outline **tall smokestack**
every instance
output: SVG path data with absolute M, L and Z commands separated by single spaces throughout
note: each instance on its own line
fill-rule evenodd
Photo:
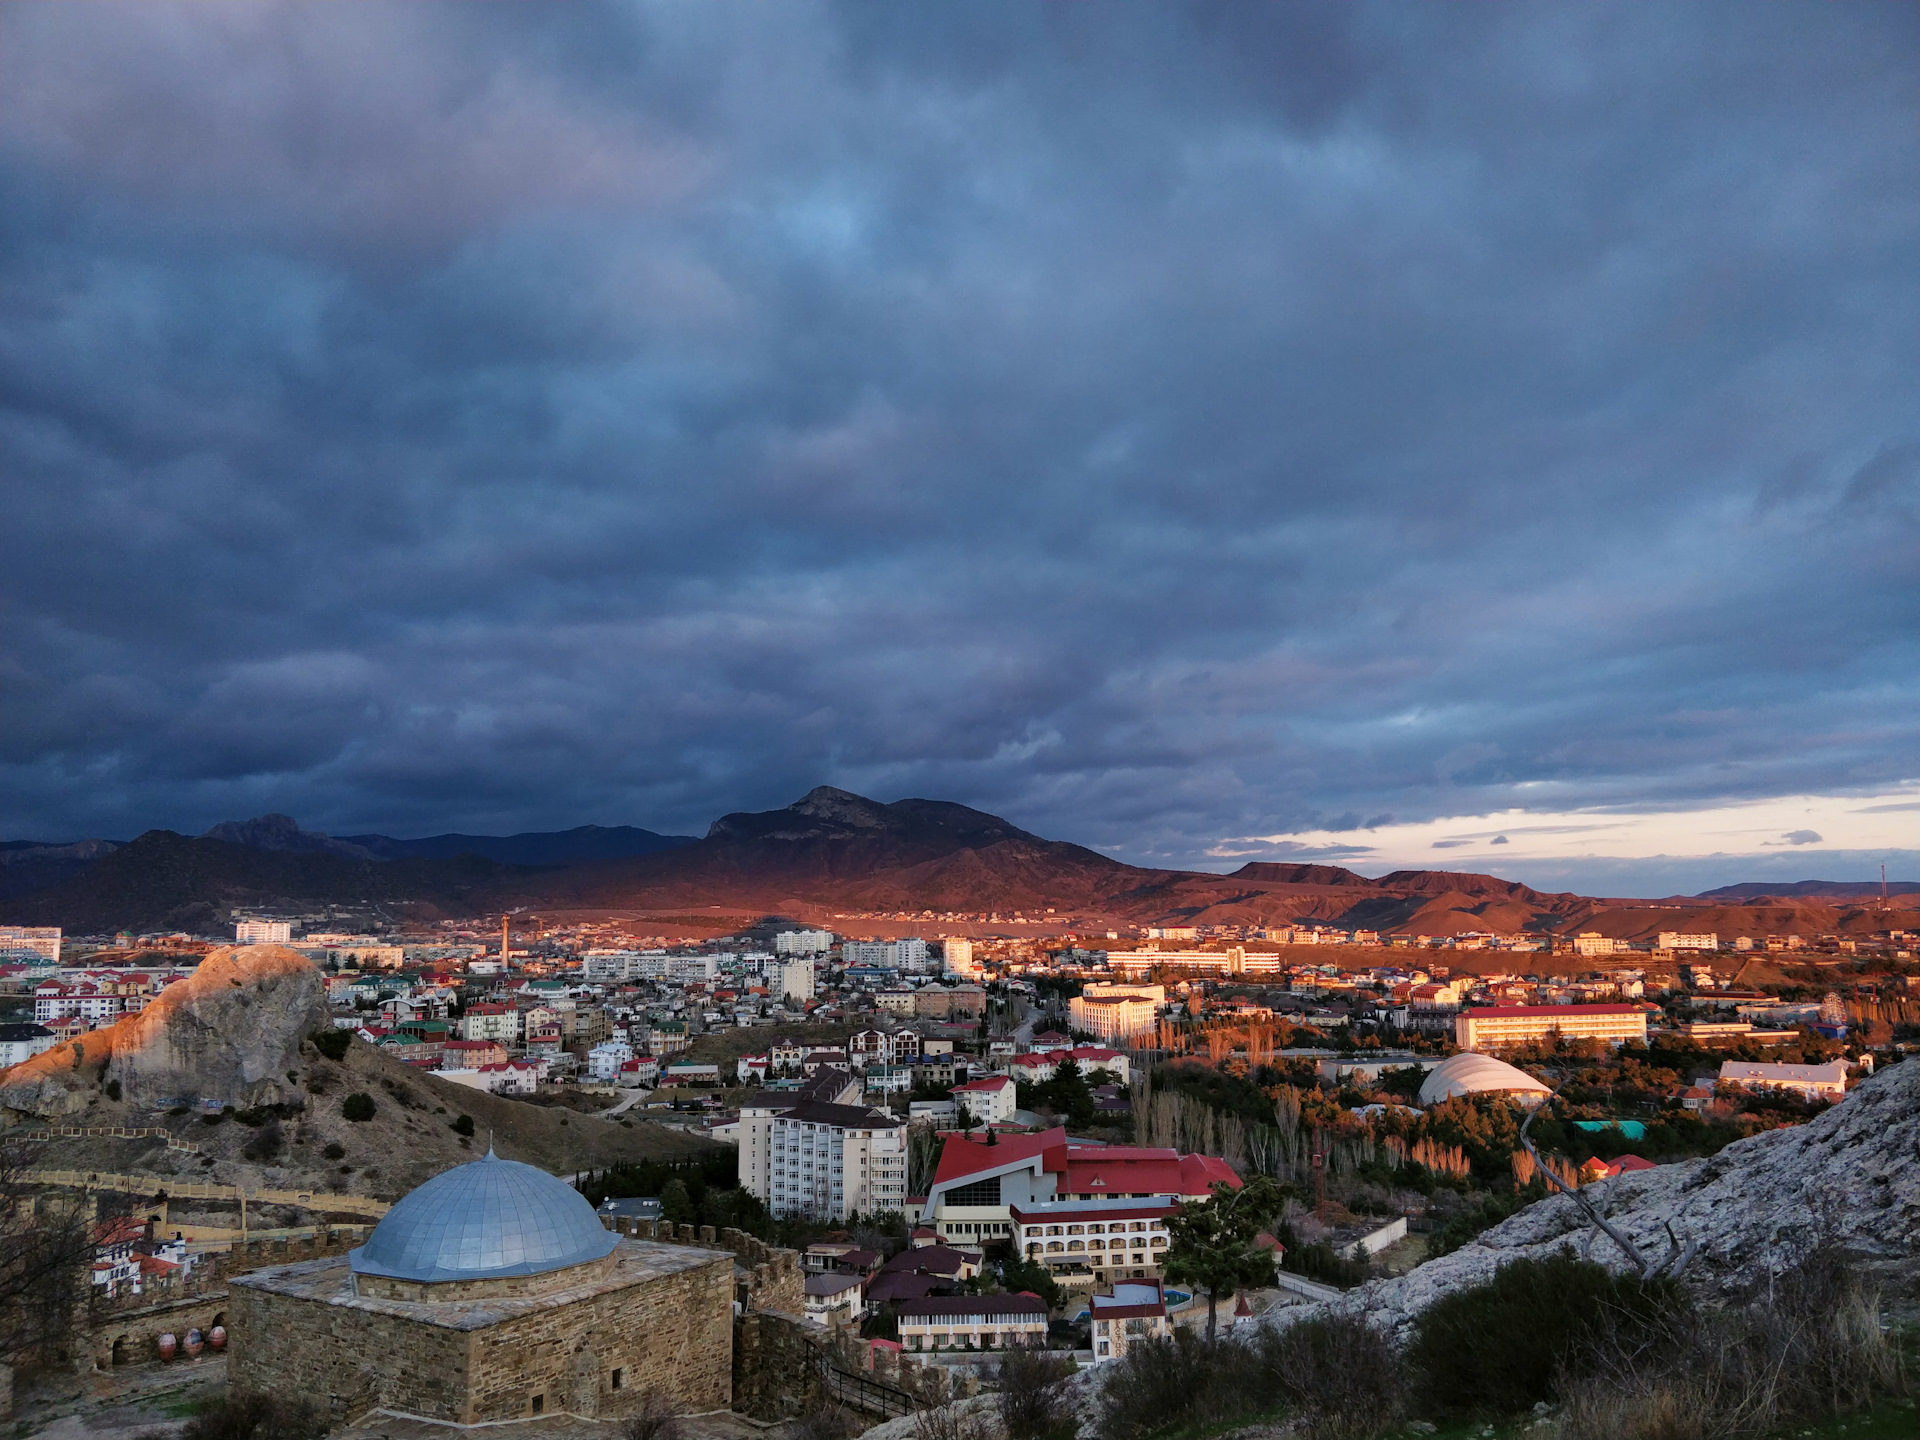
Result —
M 510 916 L 503 914 L 501 938 L 501 958 L 503 965 L 508 961 L 510 952 L 509 932 Z

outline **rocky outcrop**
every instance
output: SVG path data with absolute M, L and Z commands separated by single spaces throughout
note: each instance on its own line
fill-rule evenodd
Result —
M 241 1107 L 294 1100 L 301 1092 L 288 1073 L 299 1070 L 299 1045 L 306 1035 L 331 1024 L 321 972 L 304 957 L 283 946 L 226 947 L 210 952 L 190 978 L 170 986 L 143 1012 L 66 1044 L 0 1074 L 0 1107 L 50 1119 L 71 1115 L 93 1103 L 104 1086 L 117 1082 L 123 1103 L 146 1109 L 207 1100 Z
M 287 1072 L 297 1070 L 300 1043 L 308 1034 L 332 1026 L 322 973 L 299 953 L 280 946 L 223 947 L 210 953 L 190 979 L 170 987 L 142 1013 L 123 1021 L 108 1068 L 108 1080 L 119 1080 L 127 1103 L 154 1107 L 203 1099 L 247 1106 L 292 1099 L 300 1093 Z
M 1715 1156 L 1622 1175 L 1589 1191 L 1610 1221 L 1650 1257 L 1669 1254 L 1668 1225 L 1683 1243 L 1701 1243 L 1681 1279 L 1704 1295 L 1729 1295 L 1786 1268 L 1820 1240 L 1837 1241 L 1869 1268 L 1895 1283 L 1910 1282 L 1920 1266 L 1920 1062 L 1889 1067 L 1808 1125 L 1770 1131 L 1729 1146 Z M 1485 1280 L 1503 1263 L 1522 1256 L 1543 1256 L 1570 1244 L 1582 1256 L 1616 1269 L 1629 1268 L 1628 1256 L 1587 1222 L 1573 1199 L 1559 1195 L 1536 1203 L 1452 1254 L 1423 1264 L 1404 1276 L 1368 1285 L 1347 1299 L 1381 1323 L 1401 1330 L 1440 1296 Z

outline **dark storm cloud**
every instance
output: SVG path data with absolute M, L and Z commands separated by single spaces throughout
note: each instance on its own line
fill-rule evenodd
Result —
M 623 822 L 696 831 L 721 810 L 782 804 L 815 783 L 960 799 L 1136 859 L 1194 860 L 1221 838 L 1529 806 L 1652 805 L 1886 786 L 1911 770 L 1920 629 L 1916 109 L 1920 23 L 1911 7 L 787 6 L 10 6 L 0 27 L 0 472 L 7 487 L 4 750 L 10 833 L 68 837 L 285 809 L 316 828 L 405 832 Z

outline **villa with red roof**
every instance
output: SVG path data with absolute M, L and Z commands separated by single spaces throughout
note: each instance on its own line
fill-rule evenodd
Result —
M 992 1144 L 959 1135 L 948 1136 L 920 1218 L 946 1241 L 978 1242 L 1013 1235 L 1013 1207 L 1029 1208 L 1057 1201 L 1111 1199 L 1204 1199 L 1218 1182 L 1238 1187 L 1241 1182 L 1223 1159 L 1160 1149 L 1103 1145 L 1070 1138 L 1063 1127 L 1022 1135 L 996 1135 Z

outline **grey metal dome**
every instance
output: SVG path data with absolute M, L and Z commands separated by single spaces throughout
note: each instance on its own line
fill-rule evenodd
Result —
M 604 1258 L 621 1238 L 603 1227 L 588 1201 L 564 1181 L 530 1165 L 500 1159 L 490 1151 L 485 1158 L 441 1173 L 402 1198 L 376 1226 L 365 1245 L 349 1252 L 350 1268 L 357 1273 L 427 1283 L 534 1275 Z

